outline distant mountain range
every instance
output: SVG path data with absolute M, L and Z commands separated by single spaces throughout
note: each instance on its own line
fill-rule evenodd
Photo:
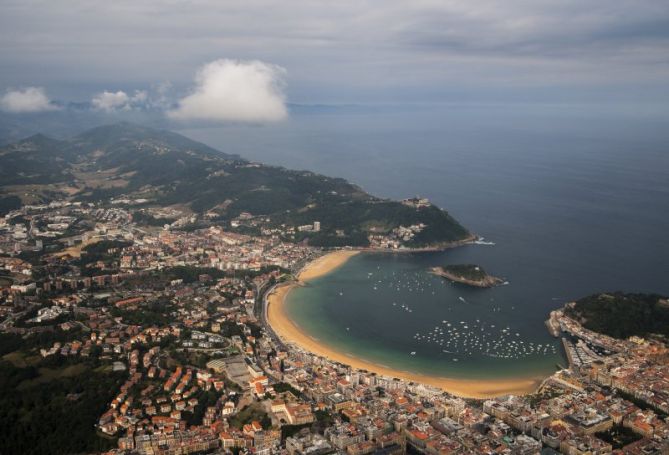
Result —
M 206 212 L 216 221 L 226 222 L 244 213 L 267 216 L 273 225 L 298 226 L 320 221 L 323 230 L 310 236 L 309 243 L 327 245 L 366 245 L 369 233 L 383 235 L 400 226 L 425 225 L 406 244 L 410 246 L 429 246 L 462 240 L 471 234 L 445 211 L 433 205 L 419 206 L 377 198 L 340 178 L 332 178 L 305 171 L 294 171 L 250 162 L 236 155 L 227 154 L 172 132 L 144 127 L 129 123 L 119 123 L 91 129 L 67 140 L 58 140 L 39 134 L 0 148 L 0 209 L 21 203 L 36 203 L 65 198 L 82 201 L 107 201 L 117 197 L 142 198 L 160 206 L 177 205 L 201 214 Z
M 12 143 L 37 133 L 41 133 L 51 137 L 62 139 L 71 137 L 96 126 L 124 121 L 136 123 L 158 129 L 174 129 L 189 126 L 182 123 L 176 124 L 170 121 L 164 111 L 171 106 L 137 106 L 129 110 L 106 111 L 97 109 L 89 102 L 67 102 L 55 100 L 51 103 L 59 109 L 44 112 L 10 113 L 0 110 L 0 146 Z M 321 104 L 287 104 L 288 110 L 293 116 L 308 115 L 323 115 L 340 114 L 344 112 L 351 114 L 362 113 L 376 113 L 391 110 L 396 107 L 389 105 L 378 106 L 374 105 L 339 104 L 335 105 Z M 403 112 L 409 108 L 402 106 Z

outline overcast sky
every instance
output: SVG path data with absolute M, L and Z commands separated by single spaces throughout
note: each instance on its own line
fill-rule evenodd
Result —
M 225 97 L 223 83 L 238 78 L 233 61 L 252 62 L 244 67 L 260 86 L 250 86 L 249 98 L 257 87 L 276 100 L 300 103 L 371 103 L 475 101 L 570 102 L 581 100 L 639 102 L 665 102 L 669 100 L 669 1 L 665 0 L 441 0 L 391 0 L 286 1 L 164 0 L 63 1 L 0 0 L 0 91 L 19 96 L 19 106 L 24 106 L 21 93 L 5 92 L 31 87 L 50 100 L 85 101 L 114 102 L 127 109 L 138 99 L 164 97 L 180 104 L 170 115 L 186 115 L 194 103 L 206 96 L 208 87 Z M 205 73 L 218 71 L 219 80 L 207 80 Z M 274 118 L 282 118 L 281 109 L 275 106 Z

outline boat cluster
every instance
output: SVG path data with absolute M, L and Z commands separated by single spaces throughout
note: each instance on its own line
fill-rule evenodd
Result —
M 413 338 L 417 343 L 414 351 L 408 353 L 413 356 L 420 352 L 421 345 L 430 346 L 430 350 L 439 349 L 441 354 L 449 357 L 451 361 L 456 362 L 463 358 L 483 356 L 502 359 L 518 359 L 534 356 L 554 355 L 557 351 L 554 343 L 541 343 L 524 340 L 520 333 L 503 323 L 497 322 L 498 318 L 496 314 L 496 322 L 486 322 L 479 319 L 472 321 L 453 321 L 445 319 L 429 331 L 414 333 Z M 452 285 L 445 280 L 438 280 L 424 272 L 416 272 L 404 274 L 395 271 L 390 273 L 370 272 L 366 275 L 373 292 L 385 288 L 392 292 L 434 295 L 440 286 Z M 461 295 L 455 304 L 444 305 L 444 310 L 451 311 L 455 310 L 452 314 L 459 313 L 457 307 L 461 305 L 468 306 L 472 304 Z M 415 310 L 407 303 L 400 300 L 394 301 L 389 298 L 389 302 L 395 308 L 404 312 L 411 313 Z M 487 309 L 490 313 L 498 314 L 504 309 L 491 298 L 491 304 Z M 515 310 L 515 306 L 505 307 L 505 311 Z M 419 295 L 415 299 L 422 299 Z
M 495 324 L 487 324 L 477 319 L 475 323 L 463 321 L 453 321 L 443 320 L 441 324 L 437 325 L 432 329 L 424 333 L 418 332 L 413 336 L 415 341 L 438 346 L 444 354 L 454 354 L 470 356 L 481 355 L 495 358 L 510 359 L 518 359 L 530 356 L 551 355 L 557 353 L 554 345 L 550 343 L 536 343 L 523 340 L 519 332 L 515 332 L 508 326 L 499 329 Z
M 380 279 L 376 279 L 371 271 L 366 278 L 372 282 L 372 290 L 377 291 L 383 285 L 392 290 L 399 292 L 403 291 L 436 294 L 435 289 L 433 286 L 434 280 L 430 279 L 425 280 L 426 276 L 422 273 L 414 273 L 407 277 L 403 280 L 396 272 L 392 272 L 389 276 L 384 276 Z M 446 282 L 436 281 L 440 283 L 444 283 Z

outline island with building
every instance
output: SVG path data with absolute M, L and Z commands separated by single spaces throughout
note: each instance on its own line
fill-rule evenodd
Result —
M 500 285 L 504 283 L 503 279 L 490 275 L 480 266 L 472 264 L 457 264 L 438 267 L 432 267 L 430 270 L 433 274 L 447 279 L 453 282 L 480 288 L 488 288 Z

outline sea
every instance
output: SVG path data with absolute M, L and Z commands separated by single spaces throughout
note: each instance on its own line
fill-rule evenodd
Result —
M 345 178 L 377 196 L 397 199 L 419 195 L 448 210 L 462 225 L 485 239 L 477 244 L 439 252 L 412 254 L 361 254 L 335 271 L 291 292 L 285 305 L 289 316 L 306 332 L 334 349 L 399 370 L 462 379 L 485 379 L 547 376 L 567 363 L 559 340 L 550 336 L 544 324 L 550 312 L 577 298 L 604 291 L 651 292 L 669 295 L 669 117 L 628 107 L 560 105 L 452 105 L 432 106 L 294 106 L 289 120 L 275 125 L 210 127 L 184 130 L 180 132 L 229 153 L 265 163 Z M 472 262 L 506 281 L 505 285 L 489 289 L 477 289 L 449 282 L 428 273 L 431 266 Z

